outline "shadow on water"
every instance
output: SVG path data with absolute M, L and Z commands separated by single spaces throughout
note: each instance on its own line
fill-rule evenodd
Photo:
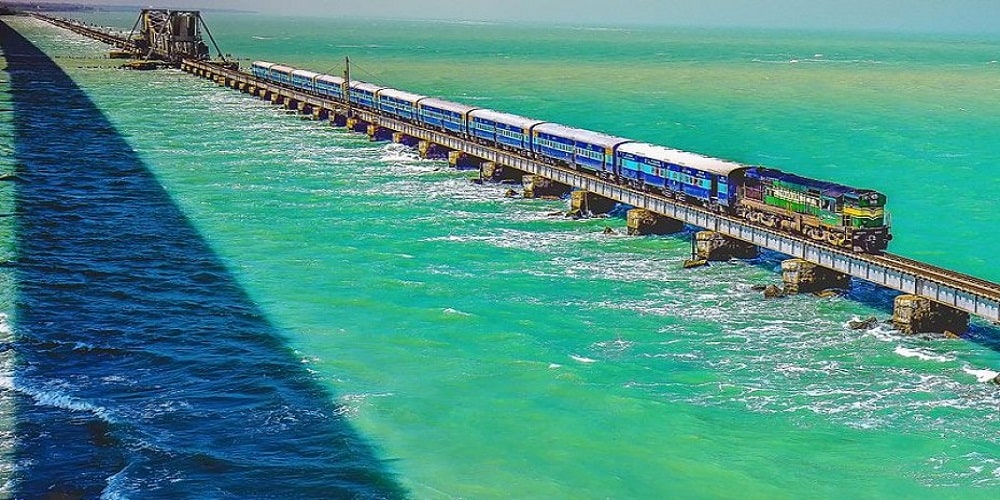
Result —
M 7 59 L 14 111 L 18 228 L 16 273 L 19 291 L 15 317 L 17 466 L 13 492 L 18 498 L 97 496 L 218 497 L 400 497 L 406 495 L 369 446 L 339 413 L 332 395 L 318 385 L 143 164 L 102 113 L 53 61 L 6 24 L 0 21 L 0 43 Z

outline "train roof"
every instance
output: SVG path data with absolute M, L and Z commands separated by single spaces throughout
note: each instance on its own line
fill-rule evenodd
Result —
M 848 194 L 854 194 L 855 196 L 868 193 L 879 193 L 870 189 L 860 189 L 833 182 L 809 178 L 775 169 L 760 167 L 756 167 L 755 170 L 762 177 L 784 182 L 798 184 L 814 190 L 824 195 L 832 197 L 838 197 Z
M 647 143 L 633 143 L 622 144 L 617 151 L 657 160 L 658 160 L 684 167 L 688 167 L 718 175 L 728 176 L 735 171 L 749 168 L 747 165 L 666 147 Z
M 378 85 L 367 82 L 352 80 L 350 83 L 350 89 L 357 89 L 374 93 L 386 88 Z
M 313 79 L 319 76 L 319 74 L 315 72 L 307 70 L 301 69 L 296 69 L 292 71 L 293 75 L 303 76 L 310 79 Z
M 421 106 L 431 106 L 449 111 L 465 114 L 479 108 L 463 104 L 436 98 L 429 97 L 420 100 L 418 104 Z
M 632 140 L 620 137 L 613 136 L 598 132 L 570 127 L 555 123 L 541 123 L 534 128 L 534 132 L 539 132 L 607 148 L 612 148 L 626 142 L 632 142 Z
M 413 93 L 392 88 L 385 88 L 379 91 L 379 96 L 385 96 L 403 100 L 411 103 L 415 103 L 426 96 Z
M 295 71 L 295 68 L 283 65 L 278 64 L 274 64 L 267 68 L 271 71 L 276 71 L 287 74 L 291 74 L 292 71 Z
M 478 109 L 470 112 L 470 117 L 485 119 L 511 126 L 526 129 L 539 124 L 546 123 L 543 121 L 488 109 Z
M 267 69 L 275 65 L 276 63 L 269 62 L 265 61 L 254 61 L 251 66 L 261 67 Z

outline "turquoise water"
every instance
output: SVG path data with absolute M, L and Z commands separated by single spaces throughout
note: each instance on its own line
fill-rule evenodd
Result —
M 932 497 L 993 498 L 1000 487 L 999 391 L 976 378 L 1000 369 L 996 330 L 979 324 L 962 340 L 902 337 L 885 328 L 856 333 L 844 325 L 852 318 L 887 315 L 892 293 L 858 283 L 847 298 L 763 301 L 752 285 L 778 281 L 779 256 L 688 271 L 678 269 L 691 250 L 683 237 L 639 238 L 600 234 L 604 226 L 624 227 L 622 219 L 575 221 L 549 216 L 565 202 L 504 199 L 504 187 L 472 185 L 469 176 L 417 158 L 414 152 L 315 123 L 177 71 L 121 72 L 100 59 L 105 47 L 29 19 L 10 22 L 60 64 L 120 133 L 329 398 L 328 407 L 347 420 L 412 497 Z M 993 264 L 1000 106 L 1000 40 L 886 35 L 591 28 L 297 19 L 242 15 L 207 19 L 224 52 L 339 73 L 344 54 L 354 60 L 354 76 L 410 90 L 885 191 L 893 214 L 893 252 L 998 281 L 1000 273 Z M 138 493 L 154 480 L 137 474 L 131 487 L 112 482 L 105 494 Z M 19 462 L 13 458 L 0 467 L 9 491 L 17 491 Z M 12 316 L 17 284 L 4 287 L 3 308 Z M 11 358 L 4 367 L 16 392 L 19 364 Z M 134 18 L 93 17 L 94 21 L 128 27 Z M 17 449 L 13 431 L 3 434 L 3 451 Z M 18 408 L 0 406 L 8 421 L 18 422 Z M 0 184 L 6 207 L 17 186 Z M 16 316 L 4 332 L 17 335 Z

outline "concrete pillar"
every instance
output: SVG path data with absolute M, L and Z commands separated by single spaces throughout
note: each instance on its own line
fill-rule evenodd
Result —
M 480 164 L 480 179 L 483 181 L 493 182 L 514 181 L 521 181 L 526 173 L 520 170 L 504 165 L 489 161 Z
M 700 231 L 695 234 L 695 259 L 707 261 L 724 261 L 732 259 L 746 259 L 758 257 L 758 249 L 755 245 L 711 231 Z
M 330 122 L 332 126 L 341 127 L 346 127 L 348 119 L 345 115 L 334 112 L 330 112 L 328 116 Z
M 484 160 L 460 151 L 450 151 L 448 157 L 449 165 L 459 170 L 478 170 L 481 164 Z
M 427 141 L 421 140 L 418 144 L 418 148 L 419 156 L 424 159 L 447 159 L 450 150 L 444 146 Z
M 272 103 L 273 104 L 277 104 L 282 98 L 278 93 L 272 92 L 271 91 L 270 99 Z
M 369 124 L 357 118 L 347 118 L 345 124 L 348 130 L 355 132 L 362 133 L 367 133 Z
M 571 187 L 554 181 L 539 175 L 526 175 L 522 178 L 523 192 L 523 198 L 560 198 L 570 192 Z
M 802 259 L 789 259 L 782 262 L 782 277 L 784 284 L 784 293 L 788 295 L 800 293 L 814 293 L 832 289 L 845 290 L 850 287 L 850 276 L 818 265 Z
M 297 110 L 301 113 L 307 113 L 306 109 L 310 106 L 305 102 L 298 102 L 296 108 L 297 106 Z
M 893 326 L 904 334 L 925 333 L 939 333 L 943 332 L 958 335 L 962 334 L 968 329 L 969 317 L 968 313 L 954 309 L 926 298 L 914 295 L 898 295 L 894 301 L 894 311 L 892 319 Z
M 574 217 L 585 217 L 600 214 L 605 214 L 611 211 L 615 206 L 617 202 L 608 198 L 599 195 L 595 193 L 583 190 L 571 191 L 570 204 L 570 210 L 567 215 Z
M 370 141 L 375 142 L 387 141 L 391 139 L 392 135 L 392 130 L 373 124 L 369 124 L 366 129 L 366 133 L 368 136 Z
M 682 221 L 670 218 L 648 210 L 639 208 L 635 208 L 627 211 L 627 235 L 655 235 L 670 234 L 678 232 L 682 230 L 684 225 Z
M 392 142 L 405 145 L 411 147 L 416 147 L 420 141 L 418 139 L 408 135 L 401 132 L 394 132 L 392 135 Z

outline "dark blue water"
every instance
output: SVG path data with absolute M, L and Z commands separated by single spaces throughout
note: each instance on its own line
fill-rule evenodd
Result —
M 402 491 L 368 445 L 339 414 L 333 395 L 313 382 L 297 356 L 251 301 L 135 153 L 93 103 L 54 62 L 8 26 L 0 22 L 0 43 L 7 59 L 15 122 L 17 261 L 16 338 L 12 346 L 16 359 L 16 466 L 13 491 L 18 498 L 131 497 L 400 497 Z

